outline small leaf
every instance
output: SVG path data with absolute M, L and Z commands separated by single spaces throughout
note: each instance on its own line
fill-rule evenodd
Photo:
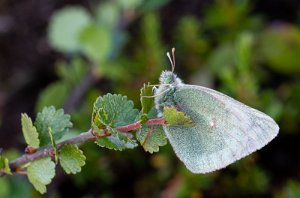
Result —
M 109 133 L 111 133 L 111 136 L 101 138 L 96 140 L 96 144 L 102 147 L 105 147 L 109 149 L 117 150 L 121 151 L 125 149 L 132 149 L 138 146 L 135 140 L 131 139 L 132 134 L 123 133 L 111 128 L 109 128 Z
M 65 132 L 67 132 L 70 127 L 72 127 L 72 123 L 70 121 L 70 115 L 64 113 L 63 109 L 56 110 L 55 107 L 51 106 L 49 107 L 44 107 L 42 111 L 43 112 L 38 113 L 36 118 L 35 125 L 39 134 L 40 140 L 40 146 L 45 146 L 51 144 L 51 141 L 49 136 L 48 129 L 50 126 L 55 141 L 57 141 L 63 136 Z
M 80 33 L 83 29 L 85 27 L 91 23 L 91 18 L 87 11 L 81 7 L 77 6 L 67 7 L 56 12 L 50 21 L 48 35 L 50 43 L 53 47 L 61 51 L 66 52 L 72 52 L 79 51 L 81 47 L 79 40 Z
M 30 182 L 32 183 L 36 190 L 43 194 L 46 192 L 46 185 L 50 183 L 52 179 L 55 175 L 55 165 L 53 161 L 52 162 L 50 157 L 45 157 L 47 158 L 42 158 L 38 160 L 31 162 L 27 169 L 27 175 Z
M 128 138 L 128 134 L 122 133 L 113 128 L 120 126 L 124 126 L 133 123 L 136 119 L 138 115 L 138 110 L 133 108 L 133 102 L 129 100 L 128 101 L 126 96 L 108 94 L 98 98 L 94 104 L 93 114 L 92 125 L 93 130 L 100 133 L 104 133 L 103 132 L 102 128 L 107 128 L 111 134 L 111 136 L 98 139 L 96 142 L 99 146 L 104 147 L 111 149 L 118 150 L 122 150 L 128 148 L 133 148 L 137 146 L 136 142 L 129 137 Z
M 106 1 L 98 5 L 96 9 L 96 16 L 97 20 L 100 24 L 104 24 L 106 27 L 113 28 L 118 24 L 120 18 L 121 12 L 120 7 L 114 2 L 110 1 Z
M 87 73 L 89 68 L 84 60 L 78 56 L 74 56 L 76 57 L 72 58 L 71 62 L 63 61 L 59 62 L 56 67 L 56 71 L 57 75 L 61 78 L 62 83 L 68 84 L 71 89 L 74 86 L 78 85 Z
M 159 151 L 159 146 L 163 146 L 167 144 L 167 140 L 164 132 L 162 126 L 143 126 L 142 129 L 139 130 L 136 135 L 138 140 L 144 149 L 146 151 L 150 153 L 157 152 Z
M 80 34 L 80 42 L 82 46 L 82 50 L 85 55 L 96 62 L 103 62 L 108 56 L 111 51 L 112 43 L 111 32 L 107 29 L 106 28 L 95 25 L 90 25 L 85 28 L 84 28 Z
M 153 96 L 153 92 L 152 90 L 153 86 L 150 85 L 150 83 L 146 84 L 144 84 L 142 89 L 141 90 L 140 96 L 141 96 L 140 100 L 141 100 L 142 109 L 141 111 L 142 115 L 148 114 L 149 110 L 150 111 L 154 104 L 154 98 L 150 96 Z
M 102 97 L 98 97 L 94 104 L 93 113 L 93 121 L 95 125 L 99 128 L 103 128 L 104 126 L 108 126 L 112 128 L 114 128 L 120 126 L 124 126 L 128 124 L 130 124 L 134 122 L 138 114 L 138 110 L 134 109 L 134 105 L 132 101 L 128 100 L 126 96 L 108 94 Z
M 168 125 L 173 126 L 188 126 L 192 124 L 192 119 L 183 112 L 177 111 L 178 110 L 174 107 L 164 107 L 164 111 L 163 113 L 164 117 L 168 124 Z
M 0 172 L 3 172 L 7 174 L 11 174 L 11 170 L 9 164 L 9 160 L 1 155 L 0 156 Z
M 167 138 L 163 130 L 162 126 L 156 125 L 150 126 L 146 126 L 144 125 L 141 129 L 140 128 L 136 134 L 137 141 L 138 140 L 144 149 L 144 150 L 150 153 L 157 152 L 159 151 L 159 146 L 163 146 L 167 144 Z M 149 118 L 156 118 L 157 116 L 157 112 L 155 108 L 153 106 L 151 110 L 148 114 Z
M 80 57 L 75 57 L 68 63 L 65 61 L 60 61 L 56 66 L 56 72 L 60 80 L 52 83 L 43 90 L 39 96 L 36 107 L 36 111 L 40 111 L 46 106 L 53 106 L 57 108 L 62 108 L 65 103 L 70 96 L 71 91 L 73 90 L 74 86 L 78 85 L 83 78 L 85 74 L 86 75 L 88 68 L 84 61 Z
M 58 159 L 58 152 L 56 143 L 52 134 L 52 130 L 49 126 L 48 131 L 51 142 L 52 145 L 55 153 L 54 159 L 55 157 L 55 162 L 57 165 Z
M 121 141 L 118 137 L 112 136 L 107 136 L 109 137 L 100 138 L 95 141 L 95 142 L 98 146 L 103 147 L 110 149 L 121 151 L 125 149 L 132 149 L 136 147 L 137 145 L 134 140 L 133 140 L 126 142 L 122 140 Z
M 40 141 L 38 136 L 40 135 L 38 133 L 35 126 L 34 127 L 31 119 L 26 113 L 22 113 L 21 115 L 21 119 L 22 129 L 23 135 L 27 144 L 32 147 L 37 149 L 38 148 L 39 148 Z
M 63 106 L 69 95 L 71 90 L 71 86 L 64 81 L 56 81 L 45 88 L 40 94 L 36 105 L 36 109 L 37 111 L 41 111 L 45 106 L 53 106 L 57 108 L 61 108 Z
M 85 165 L 85 162 L 86 158 L 81 150 L 75 145 L 74 145 L 68 144 L 70 145 L 65 145 L 60 151 L 59 156 L 60 164 L 64 170 L 67 174 L 75 174 L 81 171 L 81 167 Z

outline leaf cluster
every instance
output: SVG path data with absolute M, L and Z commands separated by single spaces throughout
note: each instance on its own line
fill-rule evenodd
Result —
M 64 113 L 62 109 L 57 110 L 52 106 L 43 108 L 42 112 L 38 113 L 34 124 L 29 116 L 25 113 L 21 115 L 22 130 L 24 137 L 25 141 L 29 147 L 37 149 L 41 147 L 51 146 L 54 152 L 53 155 L 55 162 L 52 161 L 51 157 L 45 157 L 31 162 L 26 164 L 24 168 L 27 168 L 27 175 L 29 180 L 37 190 L 41 193 L 46 193 L 46 186 L 50 183 L 52 179 L 55 175 L 55 168 L 58 161 L 67 174 L 80 172 L 81 168 L 85 163 L 85 157 L 80 149 L 75 145 L 66 145 L 62 147 L 62 149 L 58 150 L 56 142 L 60 141 L 61 139 L 72 126 L 73 125 L 70 119 L 70 115 Z M 4 160 L 4 162 L 9 163 Z
M 132 149 L 138 146 L 138 142 L 148 153 L 158 152 L 160 146 L 167 144 L 167 139 L 162 125 L 147 125 L 147 120 L 157 118 L 157 112 L 154 107 L 153 94 L 153 87 L 148 83 L 143 86 L 141 90 L 141 111 L 134 108 L 134 103 L 125 96 L 113 94 L 108 94 L 98 97 L 94 103 L 93 109 L 91 126 L 94 134 L 98 137 L 95 142 L 98 146 L 121 151 L 125 149 Z M 24 138 L 29 148 L 33 151 L 42 147 L 49 147 L 50 157 L 41 158 L 24 165 L 27 170 L 28 179 L 40 193 L 46 193 L 46 187 L 51 181 L 55 175 L 55 168 L 58 163 L 67 174 L 75 174 L 81 171 L 81 167 L 85 165 L 86 157 L 76 144 L 68 144 L 61 146 L 57 144 L 73 125 L 70 119 L 70 115 L 64 113 L 62 109 L 56 109 L 52 106 L 44 108 L 37 115 L 34 123 L 26 113 L 21 114 L 21 121 Z M 168 107 L 164 109 L 164 117 L 168 124 L 172 126 L 185 125 L 190 125 L 193 121 L 182 112 L 177 111 L 175 107 Z M 0 169 L 6 173 L 10 173 L 8 162 L 7 158 L 0 158 Z M 118 127 L 124 127 L 128 127 L 128 131 L 120 131 Z

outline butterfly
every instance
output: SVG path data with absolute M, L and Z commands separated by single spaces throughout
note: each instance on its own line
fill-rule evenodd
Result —
M 185 84 L 174 73 L 175 64 L 174 47 L 172 50 L 172 60 L 168 52 L 167 54 L 172 66 L 172 71 L 163 71 L 159 79 L 160 83 L 159 87 L 155 90 L 155 105 L 159 116 L 162 116 L 165 107 L 174 107 L 179 111 L 183 112 L 192 119 L 193 124 L 190 126 L 163 126 L 165 133 L 177 156 L 192 173 L 208 173 L 223 168 L 232 163 L 250 154 L 268 144 L 272 139 L 276 137 L 279 131 L 279 127 L 273 119 L 267 115 L 215 90 L 200 86 Z

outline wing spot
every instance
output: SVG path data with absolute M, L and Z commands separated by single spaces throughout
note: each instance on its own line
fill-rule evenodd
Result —
M 215 118 L 211 118 L 213 119 L 209 122 L 209 126 L 212 128 L 216 128 L 216 119 Z

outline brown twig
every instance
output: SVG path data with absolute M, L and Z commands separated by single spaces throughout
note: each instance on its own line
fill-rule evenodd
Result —
M 93 68 L 91 68 L 84 77 L 78 85 L 74 88 L 69 97 L 65 103 L 63 108 L 65 112 L 70 113 L 76 105 L 78 105 L 84 96 L 87 91 L 97 79 L 96 78 L 93 74 L 92 69 Z
M 20 169 L 21 166 L 29 162 L 45 157 L 50 156 L 53 152 L 54 150 L 52 146 L 49 146 L 38 150 L 34 153 L 30 154 L 24 154 L 18 158 L 10 162 L 9 165 L 11 169 L 12 172 L 16 172 L 16 170 Z M 96 140 L 96 139 L 105 137 L 110 135 L 110 133 L 98 134 L 95 136 L 91 128 L 89 131 L 79 134 L 79 135 L 64 141 L 58 144 L 57 145 L 57 150 L 61 149 L 64 145 L 69 144 L 78 144 L 83 143 L 90 140 Z M 140 122 L 135 123 L 124 126 L 117 127 L 116 130 L 120 131 L 121 132 L 128 132 L 141 128 L 142 126 Z M 158 119 L 153 119 L 149 120 L 144 124 L 146 125 L 161 125 L 166 124 L 165 120 L 162 118 L 156 118 Z M 0 176 L 4 176 L 5 174 L 4 172 L 0 172 Z

